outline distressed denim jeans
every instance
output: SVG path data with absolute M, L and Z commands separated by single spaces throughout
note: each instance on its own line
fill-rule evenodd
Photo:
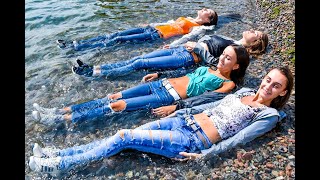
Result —
M 98 47 L 102 47 L 111 46 L 117 43 L 146 41 L 149 40 L 155 40 L 160 38 L 158 32 L 155 28 L 148 26 L 147 27 L 139 28 L 133 28 L 126 30 L 110 34 L 102 35 L 85 40 L 79 40 L 77 46 L 74 47 L 75 50 L 79 51 L 87 49 L 90 49 Z
M 189 67 L 195 65 L 194 59 L 191 53 L 183 46 L 179 46 L 174 48 L 158 50 L 152 52 L 145 55 L 134 57 L 133 59 L 125 61 L 107 64 L 101 65 L 100 67 L 102 75 L 108 76 L 112 76 L 116 77 L 119 76 L 123 76 L 133 72 L 137 70 L 146 69 L 156 70 L 171 69 L 175 69 L 183 67 Z
M 183 116 L 178 116 L 150 122 L 134 129 L 125 129 L 118 131 L 115 135 L 84 145 L 76 146 L 60 150 L 57 154 L 62 157 L 59 166 L 62 170 L 67 169 L 75 165 L 84 165 L 94 161 L 109 157 L 116 154 L 125 149 L 132 149 L 144 152 L 156 154 L 171 158 L 185 158 L 178 153 L 180 152 L 201 153 L 199 152 L 205 148 L 203 143 L 192 129 L 187 124 Z M 206 140 L 210 147 L 212 144 L 196 122 L 197 127 Z
M 72 105 L 70 106 L 72 113 L 71 119 L 72 123 L 76 123 L 84 120 L 91 119 L 91 120 L 102 116 L 107 114 L 111 113 L 111 110 L 109 106 L 109 101 L 107 97 L 103 98 L 101 98 L 96 100 L 92 100 L 87 102 L 74 105 Z

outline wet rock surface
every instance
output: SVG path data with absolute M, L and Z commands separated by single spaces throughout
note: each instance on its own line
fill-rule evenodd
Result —
M 215 157 L 212 157 L 207 163 L 211 164 L 210 174 L 206 178 L 215 179 L 295 179 L 295 87 L 288 102 L 283 109 L 286 113 L 287 117 L 277 124 L 276 128 L 264 135 L 256 139 L 242 147 L 235 148 L 227 152 L 222 153 Z M 279 0 L 267 0 L 265 1 L 256 1 L 259 16 L 261 17 L 257 23 L 257 29 L 261 30 L 268 33 L 269 43 L 267 53 L 259 57 L 253 59 L 250 64 L 248 69 L 244 86 L 251 87 L 257 87 L 260 83 L 262 78 L 271 68 L 286 65 L 288 66 L 295 76 L 295 1 Z

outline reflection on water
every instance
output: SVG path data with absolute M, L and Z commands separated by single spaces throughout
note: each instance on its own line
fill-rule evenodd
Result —
M 32 103 L 36 102 L 45 107 L 60 107 L 103 97 L 109 93 L 116 92 L 139 84 L 141 79 L 147 72 L 143 71 L 134 73 L 126 77 L 111 79 L 100 78 L 95 79 L 80 77 L 72 74 L 70 67 L 77 57 L 90 64 L 99 64 L 124 60 L 158 49 L 165 43 L 170 43 L 174 38 L 168 40 L 124 45 L 108 48 L 83 52 L 77 52 L 59 49 L 54 42 L 58 39 L 85 39 L 106 33 L 110 33 L 153 22 L 163 22 L 183 16 L 196 17 L 196 11 L 204 7 L 211 8 L 217 11 L 219 15 L 218 27 L 212 32 L 240 39 L 243 31 L 254 27 L 255 13 L 251 0 L 218 0 L 197 1 L 143 0 L 138 1 L 128 0 L 102 0 L 98 1 L 92 0 L 83 1 L 73 0 L 63 0 L 59 1 L 49 0 L 26 0 L 25 7 L 25 100 L 25 112 L 26 134 L 25 138 L 26 156 L 26 163 L 32 152 L 31 145 L 36 142 L 42 145 L 63 148 L 70 146 L 83 144 L 112 134 L 121 128 L 132 128 L 156 118 L 144 111 L 117 115 L 77 125 L 69 125 L 61 124 L 54 127 L 48 127 L 33 121 L 30 115 L 32 111 Z M 183 179 L 187 176 L 189 169 L 200 169 L 203 174 L 210 174 L 210 167 L 205 171 L 202 166 L 188 163 L 178 163 L 159 156 L 128 151 L 101 162 L 92 163 L 88 167 L 73 174 L 66 174 L 67 178 L 76 179 L 94 176 L 96 179 L 139 177 L 163 177 Z M 26 178 L 38 178 L 42 175 L 31 172 L 26 165 Z M 229 13 L 241 14 L 241 20 L 237 17 L 230 18 L 222 16 Z

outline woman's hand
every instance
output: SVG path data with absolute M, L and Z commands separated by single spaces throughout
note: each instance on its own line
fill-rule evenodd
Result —
M 196 42 L 190 41 L 188 41 L 188 42 L 184 44 L 185 47 L 189 52 L 193 51 L 194 47 L 196 46 Z
M 175 158 L 173 159 L 179 161 L 180 161 L 195 160 L 202 157 L 203 156 L 202 154 L 194 153 L 180 152 L 179 154 L 186 157 L 186 158 L 181 159 Z
M 145 75 L 142 79 L 142 82 L 147 82 L 152 81 L 158 78 L 158 74 L 156 73 L 151 73 L 153 74 L 149 74 Z
M 171 105 L 167 106 L 163 106 L 152 110 L 152 113 L 160 117 L 164 117 L 170 114 L 176 110 L 176 106 L 178 105 Z

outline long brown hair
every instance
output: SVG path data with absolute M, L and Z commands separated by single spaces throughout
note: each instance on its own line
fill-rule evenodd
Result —
M 236 53 L 237 59 L 237 64 L 239 64 L 239 68 L 231 71 L 231 80 L 237 84 L 242 84 L 245 73 L 250 61 L 248 52 L 247 51 L 242 45 L 233 44 L 229 45 L 232 46 Z
M 286 89 L 284 89 L 288 91 L 287 92 L 284 96 L 279 96 L 272 100 L 270 107 L 276 108 L 277 109 L 281 109 L 287 102 L 291 94 L 293 88 L 294 82 L 294 78 L 292 73 L 288 67 L 286 66 L 281 66 L 283 67 L 278 67 L 273 69 L 278 69 L 287 79 Z
M 256 56 L 262 54 L 266 52 L 266 49 L 268 45 L 268 35 L 265 33 L 263 33 L 261 38 L 257 40 L 248 46 L 246 46 L 246 48 L 249 54 Z
M 213 13 L 209 18 L 209 22 L 207 23 L 202 24 L 205 26 L 217 25 L 218 17 L 218 15 L 216 11 L 213 11 Z

